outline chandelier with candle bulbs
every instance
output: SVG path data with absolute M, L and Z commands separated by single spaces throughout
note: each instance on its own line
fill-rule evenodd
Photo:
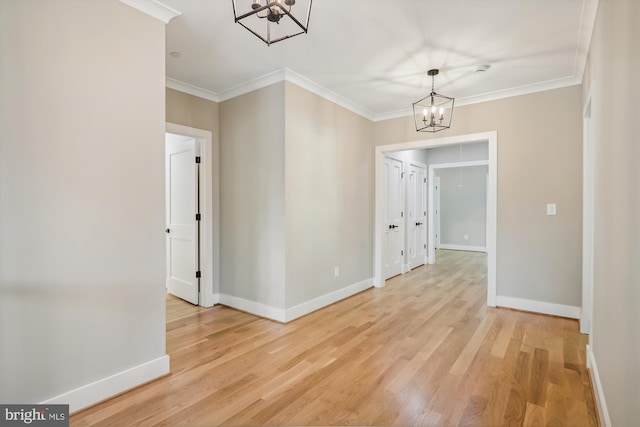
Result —
M 308 32 L 308 29 L 312 0 L 232 0 L 235 22 L 241 25 L 263 41 L 268 45 Z
M 413 109 L 416 131 L 421 132 L 430 132 L 434 133 L 446 129 L 450 128 L 453 112 L 454 98 L 441 95 L 435 92 L 435 76 L 439 74 L 439 69 L 431 69 L 426 73 L 432 77 L 432 88 L 431 93 L 413 104 Z

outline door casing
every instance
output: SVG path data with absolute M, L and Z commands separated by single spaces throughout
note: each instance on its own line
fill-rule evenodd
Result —
M 375 196 L 374 249 L 374 286 L 383 288 L 384 284 L 382 273 L 382 216 L 383 208 L 382 191 L 384 183 L 383 164 L 385 155 L 398 151 L 411 150 L 478 142 L 488 142 L 488 172 L 487 237 L 487 305 L 495 307 L 497 290 L 496 275 L 497 210 L 497 131 L 487 132 L 447 137 L 379 146 L 375 147 Z
M 219 302 L 220 270 L 220 200 L 219 169 L 219 146 L 218 141 L 213 139 L 212 132 L 204 130 L 167 122 L 164 130 L 168 133 L 193 137 L 200 142 L 200 186 L 199 190 L 200 204 L 200 211 L 202 218 L 200 229 L 200 264 L 201 276 L 200 280 L 201 288 L 199 301 L 201 306 L 210 307 Z

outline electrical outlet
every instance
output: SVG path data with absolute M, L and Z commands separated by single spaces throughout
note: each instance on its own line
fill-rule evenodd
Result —
M 339 267 L 337 266 L 335 267 L 334 268 L 334 277 L 339 277 Z
M 556 205 L 557 204 L 547 204 L 547 215 L 548 215 L 552 216 L 557 214 Z
M 469 236 L 465 234 L 464 236 L 464 240 L 468 240 L 469 238 Z

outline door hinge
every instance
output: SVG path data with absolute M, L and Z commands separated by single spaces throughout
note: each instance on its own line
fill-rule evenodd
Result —
M 425 244 L 423 246 L 426 250 L 426 244 Z
M 201 271 L 196 271 L 196 278 L 201 278 Z
M 427 179 L 425 177 L 423 180 L 424 183 L 427 183 Z
M 196 213 L 195 216 L 196 221 L 200 221 L 201 219 L 201 215 L 200 213 Z
M 405 174 L 404 172 L 401 172 L 401 179 L 403 179 Z
M 401 251 L 401 256 L 405 255 L 404 254 L 404 252 L 402 249 Z
M 401 217 L 403 217 L 403 211 L 401 211 Z
M 195 159 L 195 163 L 199 164 L 200 162 L 201 164 L 201 158 L 200 156 L 196 156 Z

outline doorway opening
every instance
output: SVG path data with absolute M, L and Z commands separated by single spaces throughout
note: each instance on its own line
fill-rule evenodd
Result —
M 384 287 L 383 259 L 385 226 L 386 180 L 384 163 L 387 156 L 395 152 L 483 142 L 487 142 L 488 154 L 486 232 L 487 272 L 487 305 L 496 307 L 496 259 L 497 213 L 497 131 L 490 132 L 456 136 L 381 146 L 375 148 L 375 217 L 374 240 L 374 287 Z M 428 232 L 427 243 L 428 248 L 435 247 L 434 237 Z M 433 180 L 429 180 L 429 187 L 433 186 Z M 427 220 L 432 221 L 433 214 Z
M 169 159 L 166 154 L 166 180 L 165 184 L 167 211 L 166 219 L 167 251 L 167 273 L 174 269 L 178 276 L 183 277 L 182 283 L 174 283 L 178 293 L 170 292 L 192 303 L 205 307 L 210 307 L 217 303 L 219 298 L 220 259 L 219 252 L 219 150 L 217 141 L 212 140 L 212 132 L 166 122 L 165 144 L 168 148 L 170 139 L 179 147 L 173 150 L 179 154 L 175 158 L 174 166 L 179 167 L 175 184 L 171 184 Z M 193 288 L 189 288 L 189 283 L 199 284 L 199 289 L 195 287 L 196 295 L 189 298 L 179 295 L 180 292 L 193 292 Z M 174 211 L 176 221 L 172 225 L 171 202 L 171 186 L 175 192 Z M 193 194 L 184 194 L 178 188 L 187 188 L 187 193 L 193 190 Z M 173 232 L 176 237 L 175 248 L 171 247 Z M 193 160 L 189 167 L 187 160 Z M 180 155 L 184 161 L 181 166 Z M 169 281 L 169 274 L 167 274 L 167 286 Z M 172 262 L 172 255 L 177 257 Z
M 428 209 L 428 264 L 436 264 L 436 249 L 461 250 L 465 251 L 486 252 L 488 204 L 486 192 L 488 160 L 433 164 L 429 164 Z M 465 220 L 455 221 L 450 221 L 452 214 L 459 217 L 461 213 Z M 472 176 L 473 180 L 463 180 L 463 170 L 467 170 L 466 177 Z M 451 181 L 453 181 L 457 191 L 451 192 Z M 441 202 L 444 196 L 445 203 Z

